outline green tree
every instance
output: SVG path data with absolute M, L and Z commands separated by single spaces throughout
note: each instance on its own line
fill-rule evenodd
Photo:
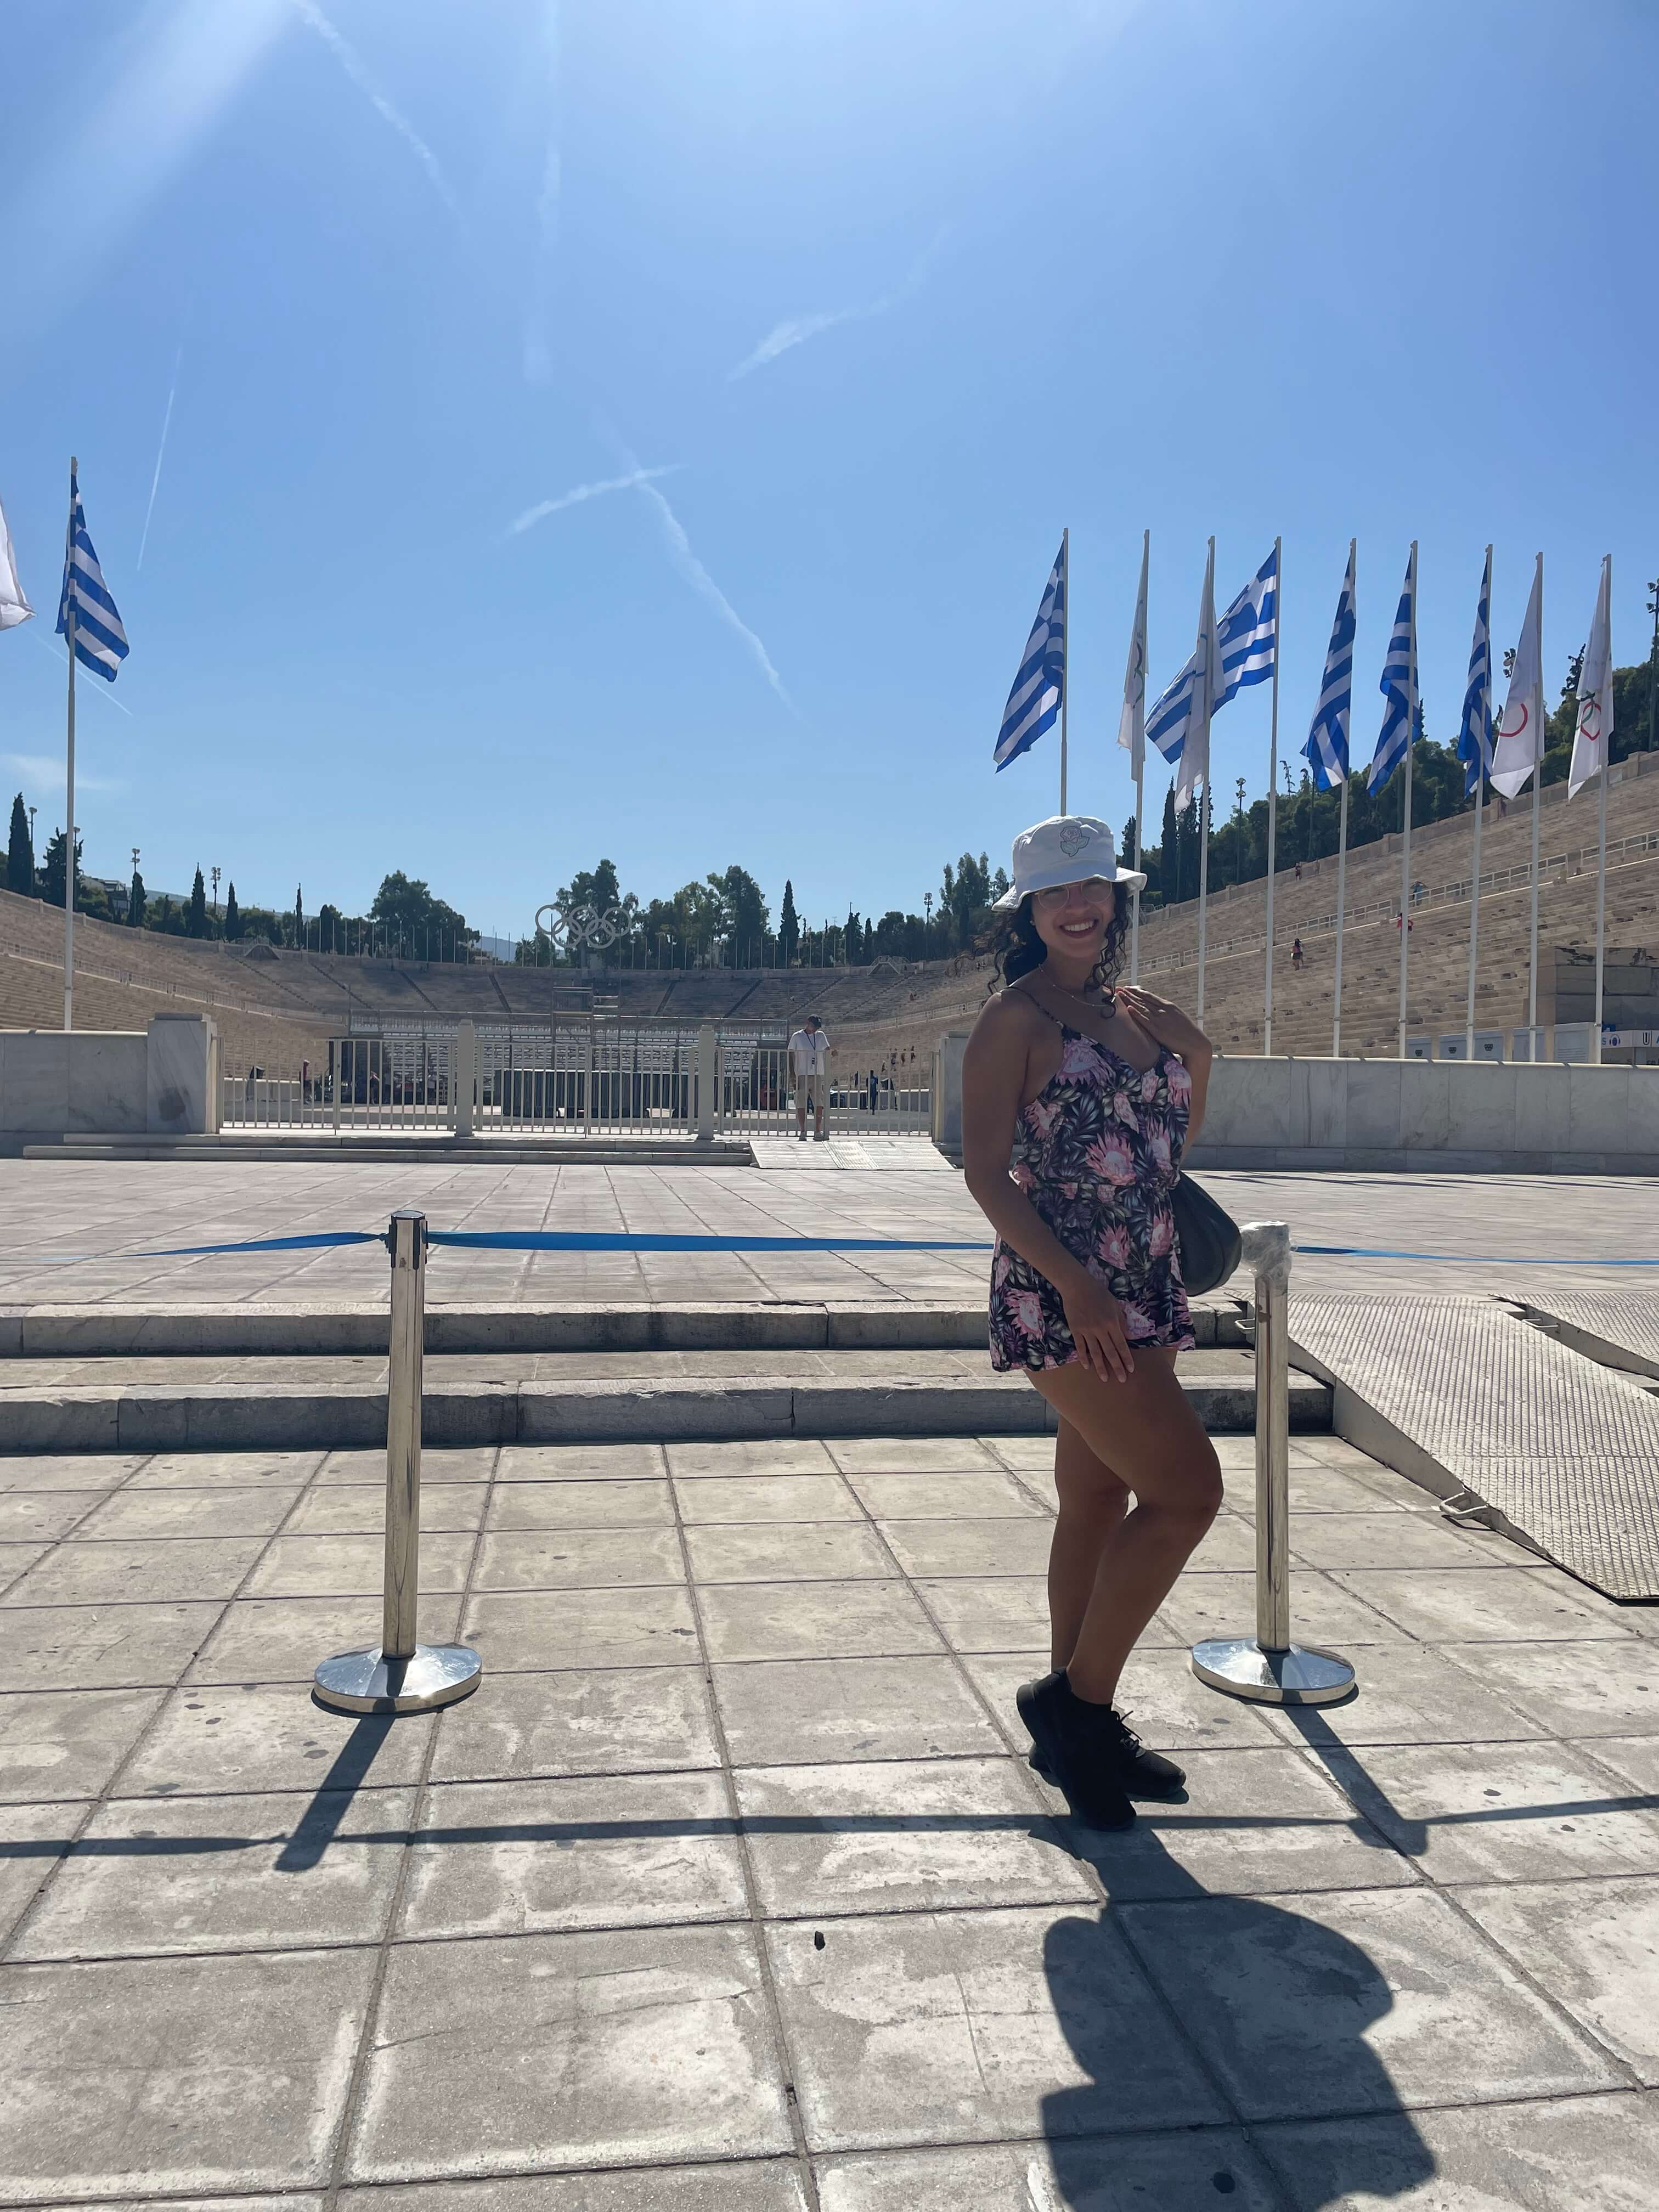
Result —
M 202 869 L 198 865 L 196 869 L 185 919 L 185 934 L 191 939 L 201 939 L 209 935 L 209 922 L 207 912 L 205 890 Z M 296 900 L 296 924 L 298 917 L 298 908 Z
M 296 948 L 302 948 L 305 941 L 305 924 L 301 886 L 296 885 L 295 900 L 292 915 L 293 943 Z
M 799 927 L 791 880 L 787 878 L 783 894 L 778 934 L 778 957 L 780 964 L 787 967 L 794 963 L 799 946 Z
M 412 952 L 433 957 L 465 959 L 468 947 L 477 941 L 478 932 L 468 927 L 465 915 L 433 895 L 427 883 L 396 871 L 383 878 L 368 917 L 393 945 L 400 939 Z
M 64 904 L 65 834 L 60 830 L 54 834 L 48 845 L 42 871 L 41 896 L 46 903 L 62 908 Z M 82 840 L 77 836 L 75 846 L 75 887 L 77 907 L 79 903 L 82 874 Z
M 1178 902 L 1182 896 L 1179 844 L 1179 828 L 1174 794 L 1174 786 L 1172 782 L 1166 789 L 1164 804 L 1159 853 L 1160 881 L 1164 902 L 1169 904 Z
M 15 797 L 10 819 L 6 872 L 6 888 L 15 894 L 30 896 L 36 896 L 35 862 L 27 810 L 21 792 Z
M 145 926 L 147 896 L 142 875 L 135 864 L 128 896 L 127 923 L 130 927 L 141 928 Z
M 723 933 L 732 943 L 733 965 L 747 957 L 753 961 L 769 929 L 769 908 L 758 883 L 748 871 L 734 864 L 718 875 L 711 873 L 707 879 L 708 886 L 721 905 Z
M 238 905 L 234 881 L 229 882 L 223 920 L 224 935 L 228 941 L 239 941 L 242 935 L 242 919 Z

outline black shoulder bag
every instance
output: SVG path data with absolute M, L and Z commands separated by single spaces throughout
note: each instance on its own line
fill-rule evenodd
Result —
M 1183 1170 L 1176 1184 L 1171 1203 L 1180 1255 L 1182 1282 L 1189 1294 L 1201 1295 L 1218 1286 L 1237 1269 L 1243 1254 L 1240 1229 L 1224 1208 Z

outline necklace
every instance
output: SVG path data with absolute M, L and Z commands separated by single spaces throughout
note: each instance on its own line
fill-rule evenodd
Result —
M 1110 1019 L 1115 1015 L 1115 994 L 1109 987 L 1103 987 L 1097 995 L 1090 996 L 1060 985 L 1051 978 L 1044 976 L 1043 981 L 1046 988 L 1072 1000 L 1086 1010 L 1102 1013 Z

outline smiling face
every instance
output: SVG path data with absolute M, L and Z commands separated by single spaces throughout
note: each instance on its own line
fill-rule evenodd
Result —
M 1116 886 L 1110 879 L 1093 876 L 1085 880 L 1036 891 L 1030 897 L 1030 911 L 1036 933 L 1051 953 L 1060 953 L 1069 960 L 1085 961 L 1091 967 L 1100 952 L 1116 908 Z

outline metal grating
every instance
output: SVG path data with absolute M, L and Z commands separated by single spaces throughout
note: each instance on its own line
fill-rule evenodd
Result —
M 1528 1290 L 1513 1293 L 1515 1302 L 1539 1317 L 1559 1327 L 1570 1347 L 1622 1369 L 1659 1378 L 1659 1292 L 1637 1291 L 1571 1291 Z
M 1495 1299 L 1335 1294 L 1291 1298 L 1291 1352 L 1334 1377 L 1467 1490 L 1498 1512 L 1543 1553 L 1593 1587 L 1624 1601 L 1659 1598 L 1659 1401 L 1639 1383 L 1592 1363 L 1528 1324 Z

